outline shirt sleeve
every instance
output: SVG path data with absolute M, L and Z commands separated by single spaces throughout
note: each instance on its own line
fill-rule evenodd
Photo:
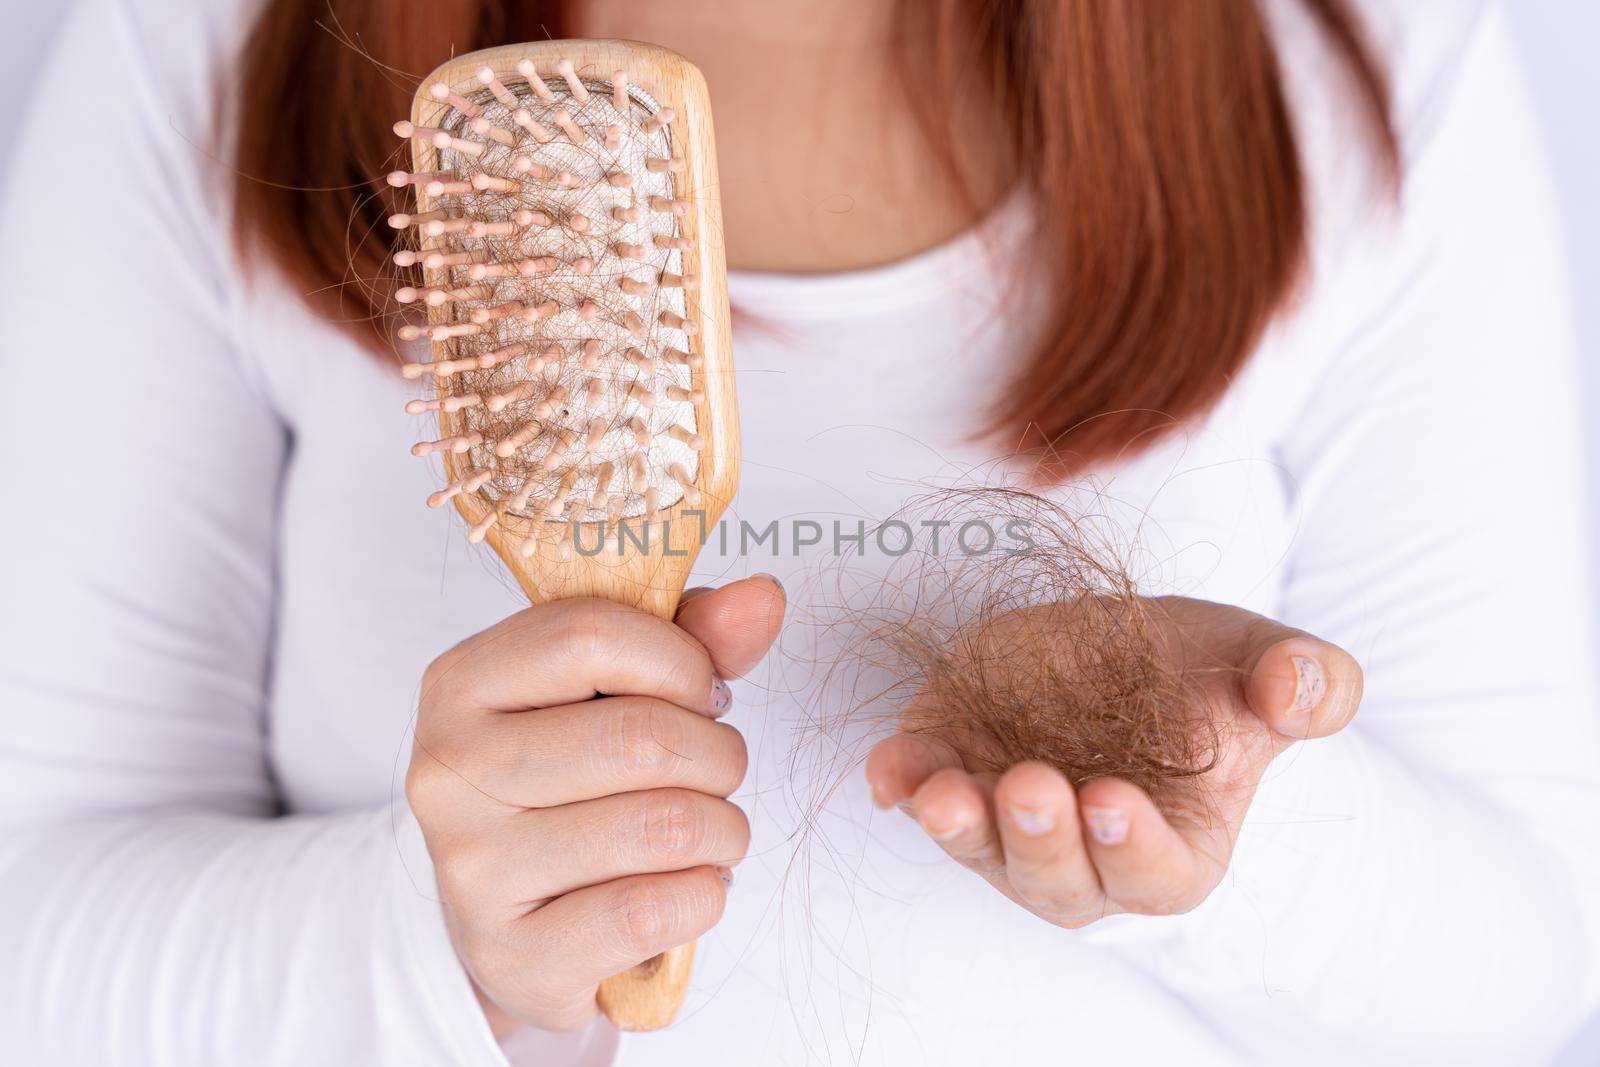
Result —
M 113 0 L 83 0 L 46 69 L 13 161 L 3 208 L 0 338 L 0 494 L 9 504 L 0 540 L 0 958 L 0 1060 L 15 1064 L 388 1063 L 504 1064 L 447 938 L 420 837 L 403 803 L 327 816 L 281 816 L 266 753 L 265 688 L 274 603 L 273 539 L 276 493 L 289 450 L 288 433 L 242 363 L 234 336 L 232 259 L 216 185 L 229 177 L 193 134 L 204 130 L 165 89 L 191 57 L 169 57 L 200 17 L 151 27 Z
M 1456 61 L 1451 88 L 1426 137 L 1412 144 L 1401 214 L 1384 236 L 1318 268 L 1343 275 L 1345 321 L 1317 326 L 1338 342 L 1290 418 L 1280 462 L 1298 509 L 1298 528 L 1284 574 L 1282 620 L 1348 648 L 1366 668 L 1365 703 L 1351 727 L 1335 738 L 1296 745 L 1271 766 L 1247 821 L 1227 881 L 1156 955 L 1161 974 L 1212 1010 L 1237 1047 L 1265 1052 L 1297 1039 L 1313 1062 L 1540 1062 L 1593 1004 L 1600 824 L 1600 757 L 1576 395 L 1578 378 L 1559 231 L 1535 128 L 1500 16 L 1491 8 Z

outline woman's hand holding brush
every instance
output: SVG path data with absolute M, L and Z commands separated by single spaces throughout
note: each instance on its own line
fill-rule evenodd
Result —
M 717 721 L 730 707 L 727 679 L 753 668 L 775 638 L 785 607 L 782 589 L 774 580 L 755 578 L 685 595 L 674 624 L 606 600 L 574 599 L 530 607 L 454 647 L 429 666 L 424 679 L 406 795 L 425 835 L 453 940 L 497 1034 L 523 1023 L 549 1029 L 576 1029 L 592 1020 L 599 982 L 701 935 L 720 919 L 732 866 L 744 856 L 750 834 L 744 814 L 725 799 L 742 782 L 748 757 L 739 732 Z

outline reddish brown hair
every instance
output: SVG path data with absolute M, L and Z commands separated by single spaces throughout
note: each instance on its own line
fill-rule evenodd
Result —
M 1051 297 L 1038 349 L 1021 362 L 992 425 L 1029 444 L 1051 446 L 1059 473 L 1113 454 L 1211 406 L 1248 356 L 1269 320 L 1290 296 L 1305 264 L 1308 218 L 1301 166 L 1273 42 L 1256 0 L 947 0 L 901 2 L 902 25 L 932 25 L 935 60 L 950 65 L 982 62 L 1012 120 L 1017 174 L 1033 197 L 1038 255 L 1029 258 L 1049 275 Z M 556 0 L 437 0 L 407 6 L 402 19 L 385 0 L 270 0 L 244 50 L 237 143 L 237 224 L 241 250 L 259 246 L 303 290 L 314 308 L 388 351 L 384 331 L 390 232 L 382 220 L 402 203 L 380 178 L 396 157 L 390 121 L 408 111 L 415 80 L 450 56 L 505 42 L 567 36 L 567 5 Z M 1391 180 L 1399 171 L 1385 78 L 1345 0 L 1302 0 L 1351 75 L 1352 103 L 1368 120 L 1375 162 Z M 955 166 L 954 148 L 935 99 L 924 114 L 926 131 Z M 967 66 L 920 84 L 963 85 Z

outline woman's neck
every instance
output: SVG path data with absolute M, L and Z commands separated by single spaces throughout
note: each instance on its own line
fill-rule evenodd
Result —
M 713 104 L 729 265 L 734 268 L 798 272 L 849 270 L 890 262 L 927 249 L 967 229 L 1004 189 L 1010 175 L 994 101 L 964 97 L 953 110 L 955 145 L 972 156 L 959 161 L 969 170 L 970 196 L 947 173 L 947 162 L 926 140 L 899 74 L 899 50 L 906 45 L 893 24 L 894 0 L 587 0 L 579 6 L 579 31 L 587 36 L 641 39 L 676 50 L 700 67 L 708 80 Z

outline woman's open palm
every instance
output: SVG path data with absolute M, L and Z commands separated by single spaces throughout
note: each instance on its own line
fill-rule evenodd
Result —
M 1177 658 L 1217 736 L 1214 764 L 1193 782 L 1193 802 L 1163 812 L 1145 791 L 1125 780 L 1102 776 L 1073 786 L 1058 768 L 1037 760 L 1015 764 L 997 774 L 944 736 L 921 727 L 929 709 L 914 698 L 896 734 L 878 744 L 868 757 L 867 774 L 879 806 L 901 806 L 956 860 L 984 877 L 1008 897 L 1054 924 L 1075 929 L 1115 913 L 1177 914 L 1201 903 L 1222 878 L 1253 795 L 1271 759 L 1299 740 L 1324 737 L 1344 728 L 1360 705 L 1362 669 L 1344 649 L 1237 607 L 1184 598 L 1146 600 L 1160 646 Z M 1069 622 L 1070 605 L 1027 612 L 1026 624 L 1009 627 L 1008 640 L 1034 634 L 1042 657 Z

